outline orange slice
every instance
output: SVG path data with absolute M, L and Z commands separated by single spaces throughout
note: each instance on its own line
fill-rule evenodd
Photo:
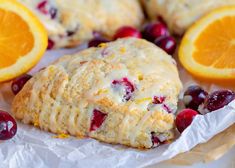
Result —
M 44 53 L 46 49 L 47 45 L 47 33 L 45 29 L 38 19 L 25 7 L 19 3 L 15 0 L 0 0 L 0 82 L 9 80 L 18 76 L 26 72 L 32 68 L 40 59 Z
M 191 73 L 196 76 L 206 79 L 219 79 L 217 80 L 225 79 L 231 80 L 235 79 L 235 6 L 231 6 L 227 7 L 223 7 L 215 10 L 203 17 L 192 26 L 186 33 L 183 38 L 179 48 L 179 57 L 180 61 L 185 68 Z

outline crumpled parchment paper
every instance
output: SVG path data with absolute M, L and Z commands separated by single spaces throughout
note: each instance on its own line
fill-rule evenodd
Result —
M 172 143 L 171 144 L 163 145 L 157 148 L 149 150 L 140 150 L 118 145 L 113 145 L 102 143 L 92 139 L 78 139 L 74 137 L 70 137 L 66 139 L 59 139 L 53 138 L 54 134 L 42 131 L 32 126 L 22 124 L 18 122 L 18 131 L 16 136 L 12 139 L 8 141 L 4 141 L 0 142 L 0 168 L 50 168 L 55 167 L 59 168 L 76 167 L 96 168 L 100 167 L 104 168 L 143 167 L 156 164 L 162 161 L 170 159 L 179 154 L 190 150 L 200 143 L 206 142 L 219 133 L 225 130 L 235 122 L 235 100 L 227 106 L 212 113 L 209 113 L 203 116 L 201 115 L 196 116 L 191 126 L 186 129 L 181 136 Z M 47 52 L 41 61 L 30 73 L 34 73 L 43 67 L 52 62 L 59 57 L 65 54 L 73 53 L 78 51 L 82 48 L 77 48 L 70 50 L 60 50 Z M 0 84 L 0 109 L 10 111 L 11 102 L 13 97 L 10 87 L 10 83 Z M 181 68 L 180 69 L 181 78 L 185 87 L 196 82 Z M 216 85 L 208 84 L 201 84 L 208 90 L 214 90 L 218 88 Z

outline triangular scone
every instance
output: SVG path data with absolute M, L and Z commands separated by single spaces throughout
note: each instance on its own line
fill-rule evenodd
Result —
M 102 34 L 102 36 L 112 37 L 117 30 L 119 28 L 127 25 L 135 27 L 140 27 L 144 20 L 144 16 L 142 11 L 141 6 L 137 0 L 16 0 L 23 4 L 31 10 L 40 20 L 46 28 L 48 32 L 49 38 L 49 48 L 70 47 L 75 46 L 91 39 L 97 36 L 97 33 Z
M 219 7 L 231 5 L 235 5 L 235 0 L 140 0 L 142 1 L 147 13 L 151 19 L 155 20 L 159 16 L 163 18 L 166 22 L 167 23 L 169 28 L 175 33 L 179 34 L 183 34 L 185 30 L 201 17 L 214 9 Z
M 15 98 L 13 102 L 12 110 L 16 118 L 22 120 L 24 123 L 36 125 L 42 129 L 56 133 L 64 133 L 76 136 L 88 136 L 109 143 L 122 144 L 134 147 L 143 148 L 150 148 L 158 145 L 173 137 L 174 121 L 174 114 L 177 108 L 178 95 L 181 89 L 181 84 L 175 62 L 171 57 L 153 44 L 143 40 L 132 38 L 120 39 L 114 42 L 102 44 L 97 48 L 90 48 L 82 51 L 74 55 L 64 56 L 55 63 L 40 71 L 30 80 L 26 84 L 19 94 Z

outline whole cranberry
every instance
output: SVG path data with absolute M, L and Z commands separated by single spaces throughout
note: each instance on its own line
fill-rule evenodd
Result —
M 89 47 L 96 47 L 100 44 L 102 43 L 111 42 L 109 40 L 103 37 L 100 37 L 98 36 L 89 41 L 88 46 Z
M 140 32 L 135 28 L 130 26 L 125 26 L 120 28 L 116 31 L 116 32 L 114 36 L 114 38 L 115 40 L 119 38 L 132 37 L 141 38 L 142 36 Z
M 16 134 L 17 130 L 17 125 L 15 119 L 8 113 L 4 111 L 0 110 L 0 140 L 6 140 L 10 139 Z
M 49 50 L 53 49 L 53 48 L 55 44 L 53 40 L 49 39 L 48 38 L 48 43 L 47 50 Z
M 217 110 L 221 108 L 222 108 L 227 105 L 232 101 L 235 99 L 235 93 L 233 91 L 229 90 L 219 90 L 217 91 L 216 91 L 207 96 L 207 97 L 204 103 L 204 109 L 207 109 L 209 112 Z
M 11 86 L 12 92 L 16 95 L 23 87 L 27 81 L 31 78 L 32 78 L 32 76 L 28 74 L 25 74 L 13 80 Z
M 207 92 L 203 90 L 200 86 L 197 85 L 193 85 L 188 87 L 184 94 L 183 100 L 186 107 L 187 108 L 193 109 L 197 111 L 199 106 L 199 105 L 203 104 L 203 103 L 205 99 L 208 94 Z
M 162 36 L 160 37 L 155 39 L 154 44 L 155 42 L 155 46 L 156 45 L 162 49 L 170 55 L 174 54 L 176 47 L 176 42 L 174 38 L 170 36 Z
M 198 116 L 198 112 L 191 109 L 185 109 L 181 111 L 176 117 L 175 123 L 177 128 L 180 133 L 181 133 L 192 123 L 193 119 L 197 114 Z
M 154 42 L 155 39 L 160 37 L 163 36 L 168 36 L 169 34 L 167 27 L 163 23 L 159 22 L 154 22 L 156 23 L 150 23 L 145 25 L 143 30 L 142 32 L 143 38 L 144 38 L 149 41 Z

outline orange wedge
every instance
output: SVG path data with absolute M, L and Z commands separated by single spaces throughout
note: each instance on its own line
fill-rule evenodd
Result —
M 38 19 L 25 7 L 19 3 L 15 0 L 0 0 L 0 82 L 9 80 L 18 76 L 26 72 L 32 68 L 40 59 L 44 53 L 46 49 L 47 45 L 47 33 L 45 29 Z
M 230 6 L 228 7 L 223 7 L 215 10 L 203 17 L 192 26 L 186 33 L 183 38 L 179 48 L 179 57 L 180 61 L 185 68 L 191 73 L 196 76 L 206 79 L 231 80 L 235 80 L 235 6 Z

